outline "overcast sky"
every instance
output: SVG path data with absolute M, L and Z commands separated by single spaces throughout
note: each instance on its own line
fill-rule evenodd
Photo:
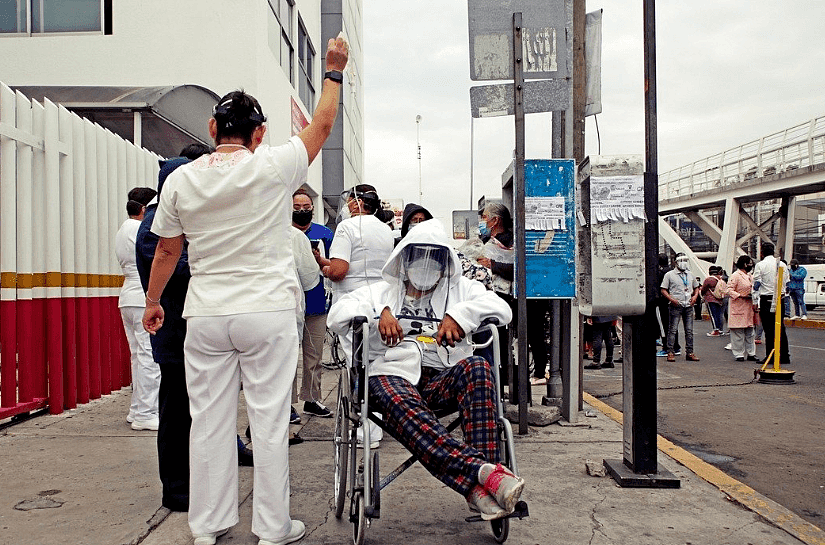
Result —
M 825 114 L 825 49 L 822 45 L 825 1 L 701 0 L 681 2 L 670 0 L 657 2 L 657 56 L 659 173 L 669 170 Z M 420 125 L 422 204 L 443 221 L 450 222 L 451 210 L 470 208 L 470 120 L 469 87 L 486 83 L 470 81 L 467 2 L 426 0 L 403 2 L 364 0 L 365 152 L 366 181 L 376 186 L 382 198 L 419 202 L 419 165 L 416 146 L 416 114 L 422 117 Z M 587 12 L 603 8 L 602 89 L 603 112 L 598 115 L 602 155 L 644 153 L 643 39 L 642 0 L 613 0 L 605 3 L 587 2 Z M 514 148 L 513 117 L 476 119 L 474 131 L 474 203 L 483 194 L 500 197 L 500 175 L 510 162 Z M 526 158 L 550 158 L 550 114 L 527 115 Z M 586 154 L 598 154 L 595 122 L 590 116 L 586 122 Z

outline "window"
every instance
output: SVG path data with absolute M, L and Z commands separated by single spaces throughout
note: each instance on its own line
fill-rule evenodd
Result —
M 279 55 L 281 67 L 288 76 L 290 83 L 294 85 L 294 47 L 292 43 L 292 28 L 294 0 L 269 0 L 269 5 L 275 16 L 278 23 L 278 30 L 279 36 L 273 42 L 273 50 L 277 48 L 276 55 Z
M 86 32 L 111 34 L 111 22 L 106 20 L 104 27 L 104 13 L 110 16 L 112 0 L 0 0 L 0 33 L 33 35 L 48 33 L 86 33 Z
M 315 55 L 315 51 L 311 43 L 307 32 L 303 23 L 299 17 L 298 26 L 298 45 L 299 89 L 298 87 L 299 96 L 308 110 L 312 111 L 314 107 L 315 90 L 313 80 Z

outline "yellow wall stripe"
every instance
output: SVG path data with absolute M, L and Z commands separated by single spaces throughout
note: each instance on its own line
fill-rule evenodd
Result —
M 112 288 L 120 288 L 123 284 L 125 278 L 121 275 L 88 274 L 51 272 L 45 273 L 26 273 L 20 274 L 12 272 L 2 272 L 0 276 L 0 288 L 8 289 L 12 288 L 21 289 L 65 287 L 70 288 L 89 287 Z

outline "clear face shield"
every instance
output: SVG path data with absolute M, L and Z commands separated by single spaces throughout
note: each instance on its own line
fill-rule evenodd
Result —
M 433 290 L 447 273 L 449 258 L 449 249 L 440 246 L 430 245 L 410 245 L 403 251 L 401 277 L 402 281 L 414 290 L 421 293 L 426 293 Z
M 680 256 L 676 258 L 676 263 L 678 270 L 683 271 L 687 270 L 688 266 L 689 260 L 687 256 Z
M 358 215 L 367 214 L 372 214 L 376 209 L 380 208 L 380 201 L 375 191 L 369 191 L 363 192 L 352 188 L 342 192 L 339 198 L 338 211 L 336 218 L 336 225 L 344 220 Z

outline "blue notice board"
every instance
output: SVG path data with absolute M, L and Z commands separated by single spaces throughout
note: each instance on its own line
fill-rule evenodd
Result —
M 547 160 L 525 160 L 525 218 L 526 250 L 526 298 L 573 298 L 576 294 L 575 244 L 576 238 L 575 205 L 575 161 L 571 159 L 551 159 Z

